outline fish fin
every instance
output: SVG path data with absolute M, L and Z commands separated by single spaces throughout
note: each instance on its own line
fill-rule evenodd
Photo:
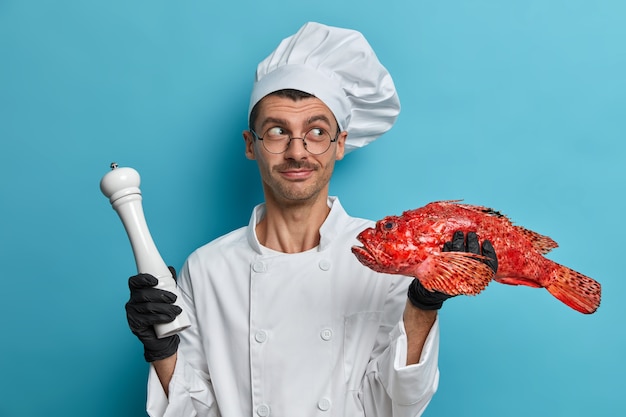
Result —
M 467 210 L 477 213 L 481 215 L 487 215 L 504 219 L 510 222 L 510 219 L 504 214 L 492 208 L 484 206 L 479 205 L 475 205 L 465 204 L 461 203 L 462 200 L 449 200 L 447 201 L 442 201 L 442 203 L 452 203 Z
M 444 201 L 441 203 L 451 204 L 455 204 L 467 210 L 483 215 L 488 215 L 493 217 L 497 217 L 512 225 L 516 230 L 530 240 L 533 247 L 542 255 L 547 253 L 559 246 L 554 240 L 549 237 L 517 225 L 513 225 L 509 218 L 504 214 L 494 209 L 484 206 L 463 204 L 458 200 L 451 200 L 449 201 Z
M 458 200 L 451 200 L 449 201 L 444 201 L 441 203 L 455 204 L 465 209 L 482 215 L 486 214 L 490 216 L 497 217 L 511 224 L 516 230 L 527 238 L 535 249 L 542 254 L 546 254 L 551 250 L 559 246 L 554 240 L 549 237 L 517 225 L 513 225 L 509 218 L 504 214 L 494 209 L 484 206 L 463 204 Z
M 459 204 L 464 200 L 462 199 L 454 199 L 450 200 L 442 200 L 434 201 L 428 204 L 435 204 L 433 205 L 444 204 L 455 204 L 459 203 Z
M 590 314 L 596 311 L 600 304 L 601 298 L 601 285 L 596 281 L 578 272 L 559 264 L 550 274 L 552 279 L 550 284 L 546 288 L 552 295 L 573 309 L 585 314 Z
M 509 285 L 521 285 L 536 288 L 542 288 L 543 286 L 535 281 L 525 277 L 519 276 L 498 276 L 497 274 L 494 280 L 499 283 Z
M 438 254 L 434 254 L 425 259 L 415 270 L 413 275 L 418 278 L 424 287 L 432 291 L 439 291 L 451 295 L 475 295 L 484 290 L 493 277 L 493 272 L 489 266 L 483 262 L 484 256 L 463 252 L 443 252 Z
M 537 251 L 543 255 L 548 253 L 553 249 L 558 247 L 558 244 L 554 240 L 547 236 L 538 233 L 520 226 L 515 225 L 514 227 L 517 231 L 525 236 L 530 241 L 532 245 Z

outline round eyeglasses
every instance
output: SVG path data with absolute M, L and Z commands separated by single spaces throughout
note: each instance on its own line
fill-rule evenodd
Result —
M 254 130 L 250 129 L 250 132 L 254 135 L 256 139 L 260 140 L 267 151 L 273 154 L 280 154 L 285 152 L 293 139 L 298 139 L 303 140 L 304 147 L 310 154 L 319 155 L 325 153 L 330 147 L 332 142 L 336 142 L 340 133 L 339 129 L 334 139 L 324 128 L 312 128 L 302 138 L 292 137 L 287 133 L 285 129 L 278 127 L 271 127 L 265 132 L 263 136 L 259 136 Z

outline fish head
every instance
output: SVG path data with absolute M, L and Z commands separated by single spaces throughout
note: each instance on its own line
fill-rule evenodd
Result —
M 377 222 L 375 227 L 364 229 L 356 238 L 363 246 L 352 246 L 352 252 L 362 264 L 377 272 L 395 274 L 401 274 L 424 260 L 428 255 L 427 247 L 421 243 L 419 236 L 403 216 L 388 216 Z

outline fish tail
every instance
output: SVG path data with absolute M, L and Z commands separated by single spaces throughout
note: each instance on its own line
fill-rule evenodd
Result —
M 578 272 L 559 264 L 551 273 L 551 283 L 545 287 L 552 295 L 570 307 L 584 314 L 590 314 L 596 311 L 600 304 L 601 296 L 601 285 L 596 281 Z

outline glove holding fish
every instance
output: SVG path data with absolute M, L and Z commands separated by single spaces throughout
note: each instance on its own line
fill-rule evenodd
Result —
M 378 272 L 411 276 L 417 278 L 425 289 L 451 295 L 476 295 L 483 291 L 492 279 L 503 284 L 545 288 L 556 298 L 577 311 L 587 314 L 595 312 L 600 305 L 601 287 L 597 281 L 542 256 L 559 245 L 551 238 L 514 224 L 504 214 L 487 207 L 463 204 L 458 201 L 438 201 L 414 210 L 405 211 L 401 216 L 388 216 L 377 222 L 376 227 L 363 230 L 357 237 L 362 246 L 352 246 L 352 252 L 362 264 Z M 480 241 L 489 241 L 497 255 L 496 274 L 489 263 L 490 258 L 484 249 L 482 255 L 477 250 L 465 252 L 451 248 L 449 238 L 456 232 L 475 232 Z
M 475 232 L 467 232 L 467 240 L 463 231 L 456 231 L 451 241 L 446 242 L 443 246 L 442 252 L 467 252 L 484 256 L 483 262 L 492 269 L 492 274 L 495 274 L 498 268 L 497 256 L 493 247 L 488 240 L 483 241 L 482 245 L 479 244 L 478 238 Z M 437 310 L 441 308 L 445 300 L 454 296 L 438 291 L 431 291 L 425 288 L 421 283 L 419 279 L 415 278 L 410 285 L 407 294 L 409 301 L 415 306 L 423 310 Z

